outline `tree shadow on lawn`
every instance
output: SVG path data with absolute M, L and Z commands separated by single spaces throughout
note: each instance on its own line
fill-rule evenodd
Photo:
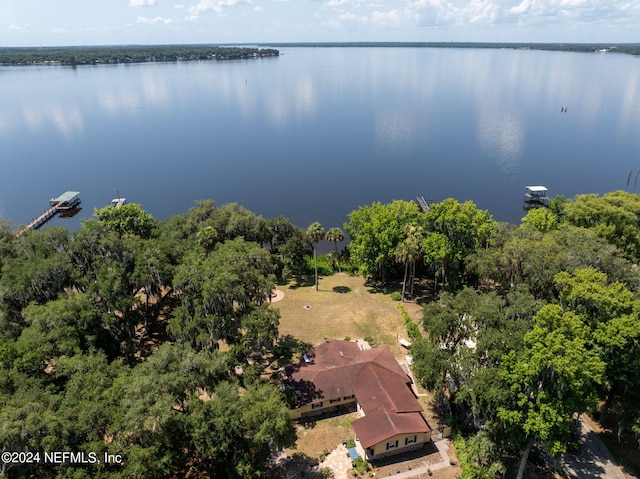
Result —
M 427 304 L 438 300 L 440 296 L 441 292 L 439 285 L 434 285 L 434 281 L 429 279 L 420 279 L 416 281 L 414 287 L 414 296 L 413 301 L 419 305 L 422 306 Z
M 293 283 L 289 285 L 289 289 L 295 290 L 302 287 L 311 287 L 315 285 L 315 280 L 314 276 L 300 275 L 296 275 L 294 278 Z M 319 281 L 323 278 L 319 275 Z
M 438 299 L 441 292 L 440 290 L 434 290 L 434 285 L 433 280 L 423 279 L 416 279 L 414 285 L 412 297 L 408 289 L 405 293 L 405 301 L 415 303 L 422 306 Z M 378 282 L 368 281 L 364 284 L 368 287 L 368 293 L 377 294 L 389 295 L 394 292 L 402 293 L 402 280 L 398 279 L 385 282 Z
M 314 346 L 297 338 L 290 334 L 285 335 L 281 335 L 278 341 L 278 345 L 290 348 L 295 352 L 305 353 Z
M 337 293 L 344 294 L 351 292 L 352 290 L 350 287 L 346 286 L 335 286 L 334 288 L 333 286 L 333 291 Z
M 388 295 L 396 291 L 402 291 L 402 282 L 395 281 L 383 282 L 376 282 L 367 280 L 364 285 L 368 288 L 368 292 L 372 294 L 383 294 Z
M 297 452 L 290 457 L 288 461 L 284 461 L 273 469 L 274 477 L 287 478 L 293 478 L 322 479 L 326 477 L 321 471 L 317 470 L 319 462 L 316 458 L 311 457 L 303 453 Z

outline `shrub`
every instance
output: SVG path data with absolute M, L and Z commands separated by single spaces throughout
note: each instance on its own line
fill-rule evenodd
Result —
M 324 255 L 320 255 L 317 257 L 318 269 L 318 274 L 321 276 L 331 276 L 335 271 L 329 263 L 329 261 Z M 306 272 L 309 274 L 314 274 L 315 270 L 315 263 L 313 257 L 310 257 L 307 262 Z
M 348 335 L 344 337 L 345 342 L 346 341 L 350 341 L 351 337 L 350 339 L 350 335 L 349 337 Z
M 400 292 L 395 291 L 393 292 L 392 292 L 390 296 L 393 301 L 400 301 L 402 298 L 402 296 Z
M 360 457 L 359 457 L 354 460 L 355 470 L 359 472 L 365 472 L 367 471 L 369 466 L 368 462 Z
M 406 330 L 408 334 L 410 339 L 414 342 L 422 341 L 423 338 L 418 326 L 415 324 L 402 305 L 397 305 L 398 308 L 403 318 L 405 324 Z
M 290 347 L 282 345 L 279 345 L 274 348 L 274 356 L 277 358 L 281 358 L 287 360 L 291 360 L 293 356 L 293 351 Z
M 325 467 L 321 472 L 323 478 L 328 479 L 335 478 L 334 473 L 332 469 L 328 467 Z
M 377 344 L 375 340 L 372 336 L 365 336 L 363 339 L 373 348 L 377 347 Z

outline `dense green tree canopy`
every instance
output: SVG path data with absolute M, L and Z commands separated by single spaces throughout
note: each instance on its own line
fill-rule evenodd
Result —
M 156 220 L 148 213 L 143 210 L 141 204 L 131 203 L 127 203 L 120 206 L 108 206 L 100 209 L 96 209 L 94 213 L 98 220 L 105 224 L 107 228 L 118 233 L 120 237 L 131 235 L 136 235 L 142 238 L 147 239 L 151 236 Z
M 246 378 L 236 378 L 233 367 L 247 363 L 248 352 L 257 351 L 270 355 L 278 339 L 279 312 L 267 303 L 274 285 L 276 265 L 281 263 L 280 252 L 263 248 L 272 232 L 262 218 L 235 204 L 219 206 L 203 200 L 185 214 L 159 222 L 136 204 L 100 209 L 72 235 L 62 228 L 51 227 L 16 238 L 5 222 L 0 227 L 0 435 L 0 451 L 82 451 L 123 456 L 120 464 L 91 464 L 68 467 L 2 464 L 0 468 L 12 478 L 176 477 L 187 473 L 202 477 L 238 478 L 263 476 L 268 471 L 271 448 L 291 445 L 295 437 L 283 396 L 275 385 L 262 379 L 260 365 Z M 300 230 L 279 220 L 278 245 L 300 238 Z M 223 353 L 217 349 L 219 339 L 228 343 L 231 350 Z M 309 250 L 300 253 L 307 262 Z
M 591 229 L 599 236 L 616 246 L 635 262 L 640 258 L 640 225 L 638 220 L 640 216 L 640 195 L 630 193 L 622 191 L 616 191 L 600 196 L 596 194 L 578 195 L 575 200 L 566 202 L 564 206 L 567 221 L 573 225 Z
M 186 471 L 202 477 L 260 477 L 268 473 L 271 448 L 293 444 L 294 435 L 283 396 L 263 372 L 268 361 L 247 366 L 251 352 L 274 358 L 279 345 L 279 311 L 268 302 L 276 280 L 303 273 L 325 230 L 319 224 L 305 232 L 283 217 L 266 220 L 236 204 L 221 205 L 205 199 L 183 214 L 159 222 L 137 204 L 103 208 L 73 233 L 52 226 L 17 238 L 9 223 L 0 222 L 0 450 L 80 450 L 127 455 L 124 464 L 34 470 L 32 466 L 3 465 L 11 478 L 42 477 L 173 477 Z M 411 298 L 414 281 L 424 307 L 421 325 L 411 327 L 415 375 L 420 384 L 433 391 L 453 423 L 470 435 L 463 441 L 461 462 L 478 477 L 490 477 L 521 457 L 523 467 L 533 442 L 544 445 L 543 453 L 562 453 L 571 439 L 574 414 L 598 409 L 612 420 L 616 433 L 640 432 L 640 345 L 639 196 L 623 192 L 553 200 L 548 210 L 529 211 L 520 225 L 499 224 L 472 203 L 446 199 L 424 212 L 413 202 L 376 203 L 353 210 L 345 227 L 351 238 L 342 263 L 394 288 L 404 276 L 402 298 Z M 332 227 L 326 238 L 337 244 L 344 237 Z M 237 365 L 246 366 L 241 378 L 235 375 Z
M 349 223 L 345 224 L 345 228 L 351 239 L 350 250 L 352 259 L 358 267 L 361 274 L 372 276 L 376 279 L 384 279 L 389 277 L 393 272 L 396 265 L 395 251 L 399 242 L 404 238 L 406 229 L 410 225 L 420 225 L 423 221 L 422 214 L 416 202 L 396 200 L 386 205 L 376 202 L 369 206 L 363 206 L 349 214 Z
M 414 372 L 424 386 L 437 392 L 443 403 L 463 429 L 474 433 L 460 444 L 467 455 L 464 477 L 489 477 L 515 461 L 517 454 L 521 457 L 518 478 L 522 476 L 533 443 L 544 444 L 543 453 L 562 454 L 573 439 L 575 414 L 597 410 L 613 419 L 617 433 L 640 431 L 640 408 L 636 405 L 640 381 L 637 345 L 639 324 L 637 253 L 634 248 L 638 233 L 638 195 L 616 191 L 602 196 L 584 195 L 572 200 L 561 199 L 552 201 L 552 208 L 529 211 L 520 226 L 495 224 L 490 228 L 483 248 L 477 243 L 464 260 L 462 281 L 473 286 L 481 286 L 482 293 L 464 288 L 458 295 L 443 294 L 437 303 L 425 304 L 423 324 L 427 340 L 414 345 Z M 442 227 L 425 239 L 424 255 L 445 272 L 461 255 L 453 243 L 456 234 L 447 236 Z

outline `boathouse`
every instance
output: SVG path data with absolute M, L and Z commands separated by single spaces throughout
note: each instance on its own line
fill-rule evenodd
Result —
M 51 207 L 57 207 L 58 210 L 68 210 L 76 208 L 81 202 L 79 195 L 81 193 L 74 191 L 68 191 L 56 198 L 51 198 L 49 201 Z
M 65 217 L 74 215 L 79 211 L 79 207 L 81 200 L 77 191 L 67 191 L 58 197 L 49 199 L 50 207 L 39 216 L 26 226 L 16 233 L 16 237 L 20 237 L 30 230 L 36 230 L 58 215 Z
M 547 207 L 549 206 L 549 199 L 547 195 L 548 189 L 543 186 L 525 186 L 525 193 L 523 205 L 523 209 L 527 211 L 533 209 Z

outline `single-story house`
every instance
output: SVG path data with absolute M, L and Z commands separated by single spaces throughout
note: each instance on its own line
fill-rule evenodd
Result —
M 351 423 L 356 435 L 356 448 L 362 457 L 372 460 L 420 447 L 431 439 L 431 430 L 421 413 L 422 409 L 410 387 L 411 379 L 386 347 L 362 350 L 356 342 L 336 340 L 330 340 L 317 346 L 307 353 L 305 362 L 285 367 L 283 374 L 288 384 L 296 392 L 296 403 L 290 414 L 293 419 L 339 410 L 340 406 L 355 407 L 362 416 Z

